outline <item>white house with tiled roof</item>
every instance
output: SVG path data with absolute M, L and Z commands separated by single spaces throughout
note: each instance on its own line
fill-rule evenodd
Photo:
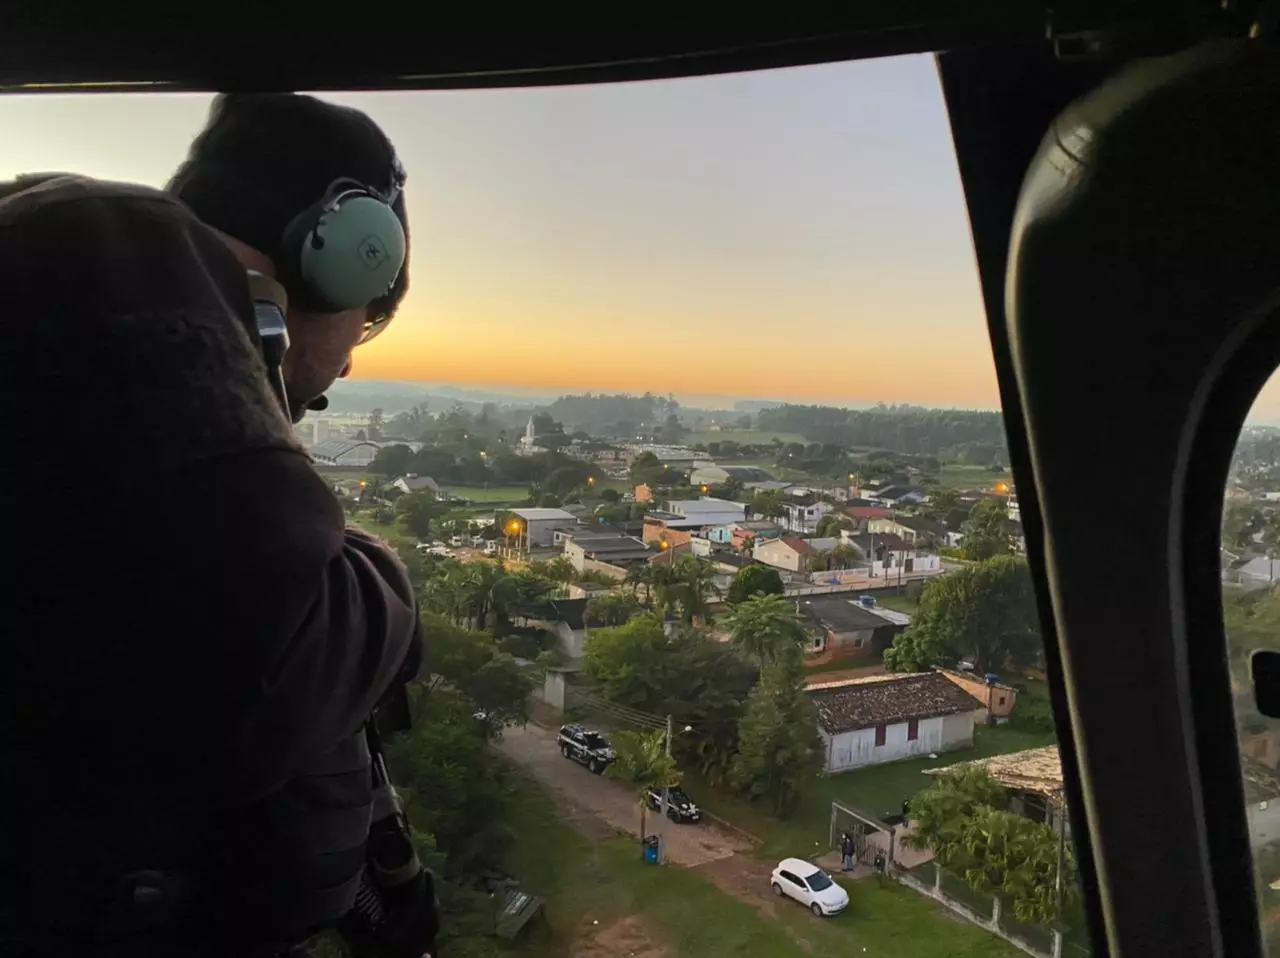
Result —
M 831 773 L 972 746 L 976 716 L 983 712 L 983 703 L 938 672 L 889 674 L 811 685 L 805 691 L 817 710 L 819 734 L 825 747 L 825 771 Z

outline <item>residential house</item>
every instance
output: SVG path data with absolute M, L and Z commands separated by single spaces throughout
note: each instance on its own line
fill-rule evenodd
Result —
M 390 485 L 406 494 L 420 491 L 426 489 L 438 497 L 441 491 L 440 486 L 430 477 L 409 473 L 394 480 Z
M 996 782 L 1006 789 L 1010 798 L 1010 810 L 1033 820 L 1047 824 L 1056 831 L 1061 827 L 1069 838 L 1071 833 L 1064 797 L 1063 777 L 1058 746 L 1041 747 L 925 770 L 925 774 L 933 776 L 945 775 L 973 769 L 982 769 Z
M 681 545 L 687 546 L 693 534 L 704 527 L 700 519 L 663 511 L 654 510 L 645 514 L 643 521 L 642 540 L 645 544 L 664 542 L 670 547 Z
M 856 497 L 874 504 L 878 504 L 878 500 L 883 492 L 897 486 L 910 486 L 909 477 L 903 474 L 896 474 L 889 476 L 871 480 L 852 486 L 850 490 L 851 494 Z
M 893 517 L 893 510 L 889 507 L 867 504 L 865 500 L 858 500 L 856 504 L 842 507 L 841 512 L 853 522 L 853 531 L 860 533 L 866 532 L 868 524 L 872 519 L 885 519 Z
M 975 715 L 982 703 L 937 672 L 883 675 L 814 685 L 805 689 L 818 714 L 818 731 L 824 746 L 826 772 L 831 773 L 973 745 Z
M 845 531 L 842 535 L 842 540 L 852 547 L 868 565 L 867 572 L 872 576 L 899 577 L 916 574 L 938 572 L 942 568 L 939 556 L 931 552 L 923 552 L 899 536 L 887 533 L 853 535 Z
M 806 570 L 809 558 L 820 552 L 831 551 L 839 541 L 833 538 L 815 539 L 805 539 L 797 537 L 784 537 L 755 545 L 752 553 L 754 560 L 789 572 L 802 572 Z
M 559 534 L 564 554 L 578 572 L 600 571 L 618 578 L 625 577 L 626 567 L 647 561 L 652 554 L 641 539 L 627 535 L 610 526 L 577 526 Z
M 555 532 L 574 529 L 577 525 L 577 519 L 573 514 L 562 509 L 552 508 L 519 508 L 506 511 L 506 515 L 514 519 L 514 524 L 508 519 L 504 519 L 501 525 L 505 531 L 509 524 L 515 526 L 521 543 L 524 549 L 553 547 L 555 543 Z
M 1280 559 L 1263 555 L 1239 559 L 1228 565 L 1223 576 L 1224 581 L 1237 584 L 1247 589 L 1268 588 L 1280 579 Z
M 894 485 L 881 490 L 877 497 L 878 501 L 894 507 L 917 504 L 927 501 L 928 497 L 927 493 L 919 487 L 906 485 Z
M 941 544 L 946 539 L 946 528 L 935 520 L 921 516 L 911 516 L 895 515 L 890 517 L 873 519 L 868 522 L 867 532 L 892 534 L 900 537 L 909 543 L 934 543 Z
M 746 505 L 713 498 L 704 498 L 696 500 L 675 500 L 667 502 L 665 510 L 648 512 L 644 518 L 643 540 L 647 543 L 665 541 L 672 545 L 687 543 L 692 535 L 703 535 L 703 530 L 724 526 L 724 532 L 718 535 L 726 544 L 731 538 L 730 525 L 746 518 Z
M 744 520 L 747 513 L 746 504 L 710 497 L 703 497 L 695 500 L 673 500 L 666 502 L 666 512 L 700 520 L 702 526 L 726 525 Z
M 848 661 L 852 664 L 863 660 L 878 659 L 910 621 L 907 615 L 900 613 L 887 614 L 871 601 L 864 604 L 860 598 L 849 598 L 847 593 L 800 598 L 796 602 L 796 611 L 816 629 L 807 651 L 806 666 L 814 667 L 836 661 Z
M 791 501 L 783 503 L 785 512 L 780 520 L 785 529 L 793 533 L 810 534 L 816 530 L 819 519 L 835 510 L 834 506 L 811 495 L 803 495 Z
M 736 550 L 741 551 L 746 548 L 749 542 L 757 545 L 763 542 L 781 537 L 783 531 L 780 526 L 770 520 L 760 519 L 750 519 L 733 524 L 730 528 L 730 539 L 729 544 Z

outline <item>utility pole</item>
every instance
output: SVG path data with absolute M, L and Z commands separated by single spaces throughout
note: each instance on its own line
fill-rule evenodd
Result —
M 664 779 L 660 812 L 662 820 L 659 853 L 659 864 L 665 865 L 667 861 L 667 840 L 670 821 L 668 815 L 670 792 L 668 780 Z M 666 757 L 673 758 L 673 717 L 668 713 L 666 721 Z

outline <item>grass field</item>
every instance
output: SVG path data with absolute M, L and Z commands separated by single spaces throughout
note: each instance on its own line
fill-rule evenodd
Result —
M 977 726 L 974 747 L 941 754 L 936 760 L 924 757 L 815 778 L 796 812 L 787 820 L 779 821 L 762 808 L 710 787 L 695 775 L 684 772 L 687 787 L 701 806 L 761 839 L 760 854 L 769 857 L 812 854 L 825 847 L 829 836 L 831 801 L 841 801 L 876 816 L 899 813 L 902 802 L 929 785 L 931 779 L 923 774 L 924 769 L 1052 744 L 1055 738 L 1051 732 L 1031 732 L 1004 726 Z
M 522 952 L 536 956 L 586 955 L 696 955 L 700 958 L 770 958 L 808 953 L 831 958 L 890 956 L 897 958 L 1011 958 L 1020 952 L 978 928 L 951 919 L 935 904 L 906 888 L 867 879 L 848 886 L 852 904 L 847 912 L 833 919 L 817 920 L 801 908 L 780 904 L 772 917 L 754 903 L 760 889 L 744 889 L 743 899 L 727 893 L 696 869 L 658 868 L 641 861 L 635 841 L 608 836 L 594 842 L 557 819 L 557 804 L 528 779 L 522 785 L 509 866 L 524 888 L 547 899 L 547 925 L 533 931 Z
M 1013 478 L 1007 469 L 1002 472 L 994 472 L 985 467 L 977 466 L 947 465 L 942 468 L 937 478 L 940 488 L 961 490 L 970 489 L 994 489 L 997 483 L 1011 483 Z

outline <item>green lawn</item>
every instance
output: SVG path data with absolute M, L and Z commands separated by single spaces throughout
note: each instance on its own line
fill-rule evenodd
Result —
M 522 952 L 538 956 L 565 955 L 576 933 L 605 933 L 601 940 L 627 952 L 645 955 L 643 936 L 670 955 L 697 955 L 701 958 L 767 958 L 808 953 L 831 958 L 887 956 L 898 958 L 964 958 L 1017 956 L 1019 952 L 980 929 L 947 916 L 938 906 L 909 889 L 868 879 L 848 886 L 853 904 L 843 916 L 819 921 L 798 906 L 780 905 L 773 917 L 720 889 L 696 870 L 654 867 L 641 861 L 635 841 L 610 836 L 594 842 L 557 819 L 557 808 L 543 791 L 527 780 L 521 787 L 522 805 L 516 817 L 509 866 L 527 890 L 547 898 L 547 926 L 534 930 Z M 624 941 L 609 936 L 608 928 L 629 915 L 638 919 Z
M 977 726 L 974 747 L 940 754 L 937 759 L 919 758 L 815 778 L 795 813 L 788 820 L 778 821 L 761 808 L 708 785 L 696 775 L 683 770 L 687 788 L 701 806 L 762 840 L 759 854 L 766 858 L 817 853 L 827 846 L 832 801 L 841 801 L 875 816 L 900 813 L 902 802 L 929 785 L 931 779 L 923 773 L 923 769 L 1053 744 L 1053 733 L 1024 731 L 1006 726 Z

